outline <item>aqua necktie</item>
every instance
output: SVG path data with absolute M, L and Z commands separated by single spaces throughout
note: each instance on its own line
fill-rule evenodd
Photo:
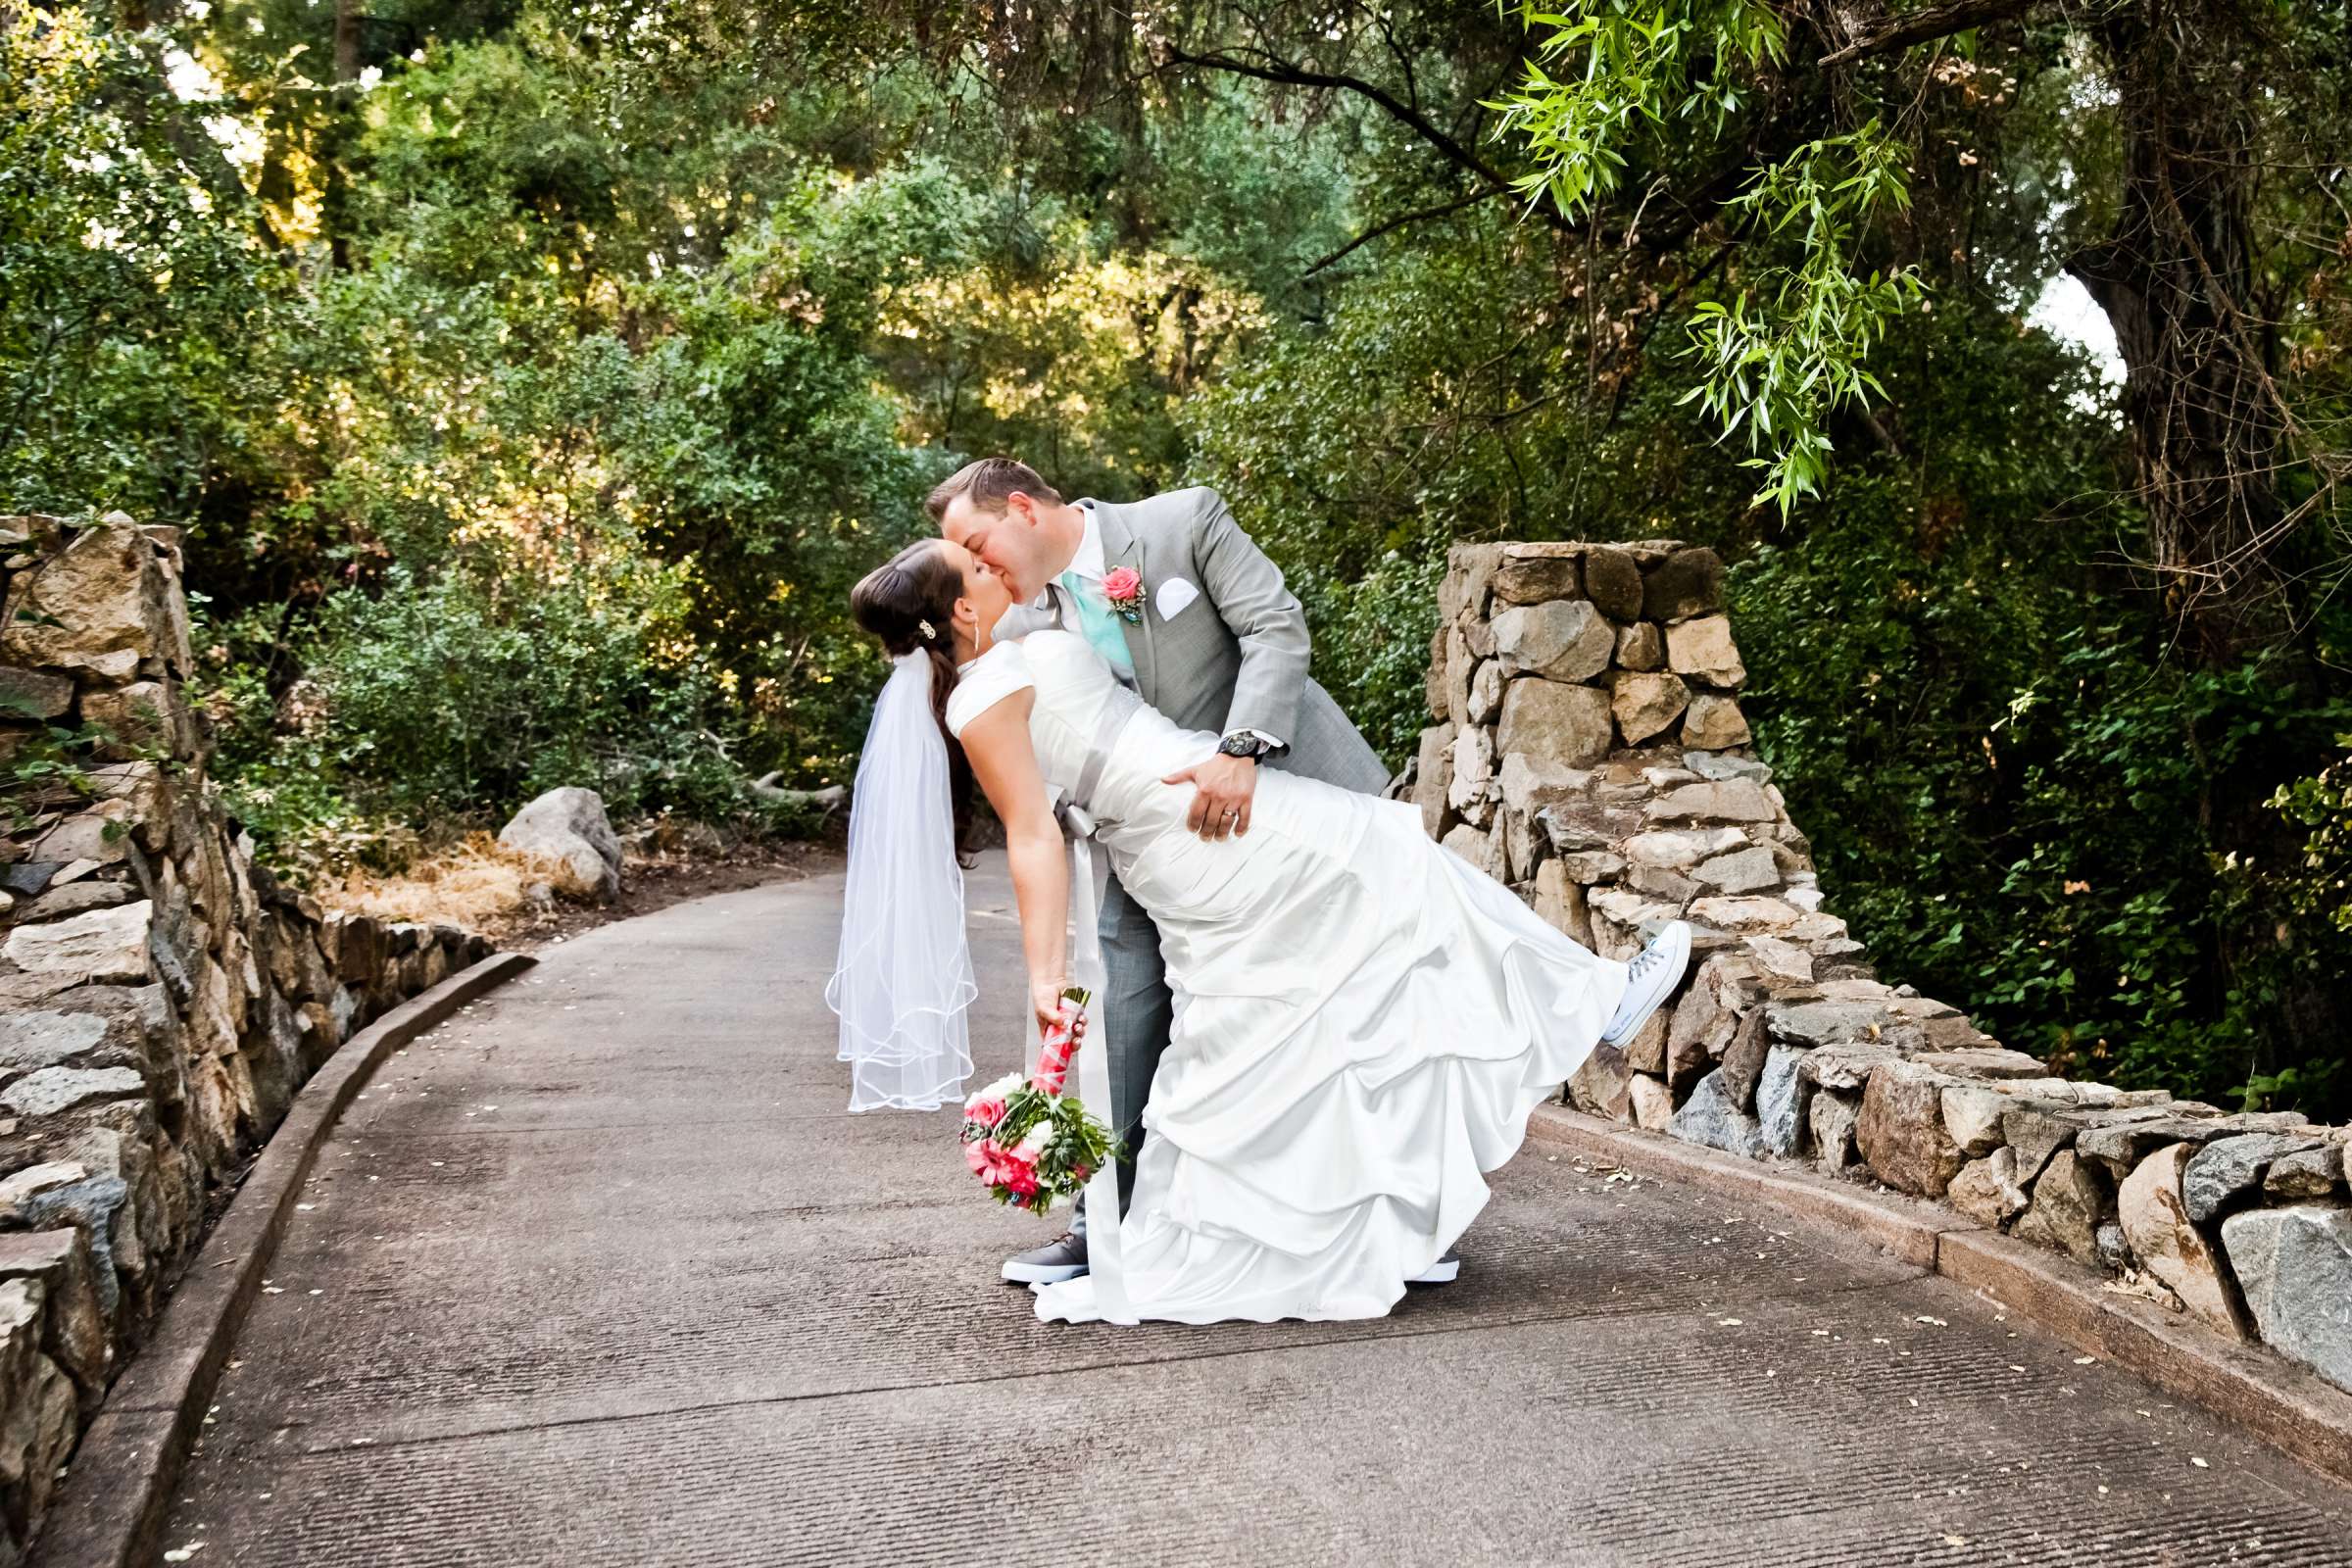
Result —
M 1074 571 L 1066 571 L 1058 579 L 1068 601 L 1076 610 L 1082 633 L 1117 673 L 1133 677 L 1134 667 L 1120 620 L 1102 594 L 1099 585 L 1089 585 Z

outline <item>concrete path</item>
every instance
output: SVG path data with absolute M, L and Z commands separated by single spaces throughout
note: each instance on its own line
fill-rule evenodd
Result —
M 1761 1225 L 1716 1199 L 1653 1182 L 1615 1182 L 1531 1150 L 1497 1178 L 1497 1200 L 1464 1242 L 1465 1277 L 1372 1324 L 1142 1329 L 1041 1327 L 995 1267 L 1049 1227 L 986 1204 L 957 1158 L 950 1114 L 849 1117 L 821 988 L 835 949 L 837 877 L 724 895 L 591 933 L 388 1064 L 332 1144 L 241 1343 L 167 1536 L 198 1565 L 612 1565 L 1050 1562 L 1312 1564 L 2352 1564 L 2352 1495 L 2206 1416 L 1844 1238 Z M 1002 864 L 974 879 L 975 955 L 989 992 L 974 1030 L 984 1075 L 1014 1065 L 1020 985 Z

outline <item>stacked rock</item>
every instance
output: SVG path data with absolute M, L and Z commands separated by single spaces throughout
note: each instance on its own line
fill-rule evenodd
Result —
M 208 1191 L 231 1179 L 284 1113 L 295 1091 L 360 1024 L 488 953 L 486 941 L 458 930 L 333 915 L 274 882 L 220 809 L 205 776 L 206 743 L 181 692 L 191 657 L 176 533 L 117 515 L 79 529 L 43 516 L 0 518 L 0 764 L 22 778 L 0 815 L 0 1527 L 20 1546 L 39 1519 L 53 1475 L 127 1351 L 136 1346 L 200 1237 Z M 97 739 L 95 745 L 44 751 L 53 731 Z
M 1428 690 L 1432 715 L 1407 780 L 1433 837 L 1516 889 L 1553 925 L 1607 956 L 1630 956 L 1668 919 L 1692 922 L 1695 963 L 1682 991 L 1624 1051 L 1599 1050 L 1566 1091 L 1579 1107 L 1731 1153 L 1809 1159 L 1825 1171 L 1941 1200 L 1969 1220 L 2067 1253 L 2234 1336 L 2262 1339 L 2352 1390 L 2352 1214 L 2345 1170 L 2352 1130 L 2310 1127 L 2298 1113 L 2232 1114 L 2167 1095 L 2066 1080 L 1978 1030 L 1958 1009 L 1881 981 L 1842 922 L 1825 910 L 1806 843 L 1753 748 L 1738 696 L 1745 676 L 1724 607 L 1722 566 L 1714 553 L 1665 540 L 1623 545 L 1558 543 L 1456 546 L 1443 589 Z

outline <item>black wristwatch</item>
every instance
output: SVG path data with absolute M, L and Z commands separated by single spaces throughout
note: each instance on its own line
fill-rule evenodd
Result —
M 1265 740 L 1238 731 L 1223 738 L 1217 749 L 1220 754 L 1230 756 L 1254 760 L 1262 757 L 1270 749 Z

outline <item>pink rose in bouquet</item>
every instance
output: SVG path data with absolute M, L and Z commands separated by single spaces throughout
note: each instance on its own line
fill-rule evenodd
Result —
M 967 1166 L 1000 1201 L 1041 1213 L 1080 1192 L 1091 1174 L 1117 1153 L 1117 1144 L 1102 1124 L 1063 1092 L 1069 1061 L 1077 1047 L 1076 1019 L 1089 998 L 1083 990 L 1065 992 L 1062 1019 L 1041 1044 L 1038 1070 L 1030 1079 L 1011 1073 L 974 1092 L 966 1101 L 959 1134 Z

